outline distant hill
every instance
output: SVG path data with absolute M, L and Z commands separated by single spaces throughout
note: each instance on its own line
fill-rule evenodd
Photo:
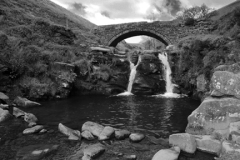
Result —
M 240 0 L 236 1 L 232 3 L 217 10 L 213 12 L 212 16 L 209 18 L 212 20 L 217 20 L 226 15 L 232 12 L 238 7 L 240 7 Z
M 48 20 L 53 23 L 64 26 L 68 23 L 68 27 L 71 29 L 79 29 L 87 31 L 95 27 L 96 25 L 81 17 L 54 3 L 49 0 L 0 0 L 0 30 L 2 30 L 8 27 L 10 27 L 18 25 L 23 25 L 31 23 L 31 21 L 37 18 L 42 18 Z M 5 16 L 6 19 L 7 17 L 7 22 L 5 19 L 4 24 L 1 21 L 1 16 Z

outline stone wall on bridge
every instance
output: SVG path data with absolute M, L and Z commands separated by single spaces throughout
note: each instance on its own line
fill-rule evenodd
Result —
M 214 25 L 210 22 L 212 21 L 206 21 L 202 20 L 197 22 L 192 26 L 186 26 L 183 24 L 179 23 L 176 21 L 157 21 L 149 23 L 147 22 L 142 22 L 126 23 L 122 24 L 110 25 L 99 26 L 91 31 L 100 38 L 101 44 L 108 46 L 116 46 L 118 42 L 127 38 L 139 35 L 145 35 L 153 37 L 159 40 L 165 44 L 165 45 L 174 44 L 180 39 L 189 35 L 205 34 L 209 32 L 213 26 Z

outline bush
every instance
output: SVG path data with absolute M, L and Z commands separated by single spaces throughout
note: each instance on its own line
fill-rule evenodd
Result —
M 194 18 L 188 18 L 186 19 L 185 20 L 184 25 L 189 26 L 193 26 L 195 22 Z

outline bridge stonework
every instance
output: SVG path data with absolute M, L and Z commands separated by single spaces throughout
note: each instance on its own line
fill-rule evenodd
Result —
M 174 44 L 180 39 L 189 35 L 193 35 L 206 34 L 210 31 L 212 26 L 211 22 L 199 21 L 194 24 L 196 25 L 190 26 L 186 26 L 182 24 L 175 21 L 157 21 L 149 23 L 147 22 L 142 22 L 126 23 L 122 24 L 110 25 L 99 26 L 96 28 L 92 30 L 93 34 L 94 34 L 100 38 L 101 45 L 102 44 L 108 46 L 114 46 L 114 47 L 121 41 L 127 38 L 140 35 L 145 35 L 156 38 L 157 39 L 165 44 L 165 45 Z

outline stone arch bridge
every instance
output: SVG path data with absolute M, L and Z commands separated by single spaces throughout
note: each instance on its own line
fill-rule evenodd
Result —
M 127 23 L 112 25 L 107 25 L 99 26 L 92 30 L 93 34 L 94 34 L 100 38 L 101 45 L 102 44 L 107 46 L 111 46 L 115 47 L 118 43 L 127 38 L 135 36 L 144 35 L 152 37 L 157 39 L 166 45 L 173 44 L 174 44 L 180 39 L 189 35 L 204 34 L 208 33 L 211 27 L 211 23 L 210 22 L 200 21 L 196 22 L 196 24 L 192 26 L 186 26 L 176 21 L 156 21 L 151 23 L 145 22 L 141 22 Z

